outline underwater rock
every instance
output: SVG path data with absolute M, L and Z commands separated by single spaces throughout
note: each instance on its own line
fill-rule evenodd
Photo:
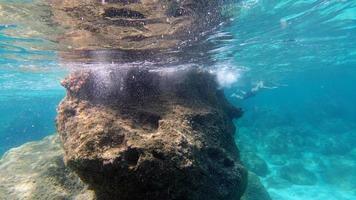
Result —
M 293 184 L 286 180 L 277 176 L 269 176 L 266 180 L 267 188 L 280 189 L 285 189 L 292 186 Z
M 305 130 L 291 126 L 282 126 L 280 127 L 276 127 L 272 129 L 267 133 L 264 136 L 263 142 L 267 152 L 272 156 L 275 155 L 279 156 L 283 156 L 291 158 L 299 159 L 303 156 L 302 152 L 306 150 L 311 150 L 316 146 L 313 144 L 313 140 L 310 140 L 310 133 L 309 135 L 305 133 Z
M 356 179 L 353 177 L 356 177 L 356 173 L 355 169 L 356 163 L 356 159 L 345 155 L 346 156 L 334 156 L 330 155 L 322 159 L 323 163 L 320 165 L 321 177 L 327 184 L 333 185 L 343 190 L 352 190 L 356 192 Z
M 317 138 L 319 141 L 318 150 L 319 148 L 320 152 L 326 156 L 333 155 L 345 155 L 351 152 L 355 146 L 356 142 L 355 132 L 353 131 L 348 131 L 350 132 L 340 133 L 337 134 L 337 138 L 329 137 L 325 137 Z
M 258 176 L 255 174 L 251 172 L 249 172 L 248 175 L 248 181 L 246 191 L 241 200 L 271 200 L 271 198 L 261 182 Z
M 74 172 L 73 172 L 64 165 L 63 158 L 63 152 L 58 135 L 53 136 L 49 136 L 40 141 L 27 143 L 17 148 L 12 149 L 6 153 L 0 161 L 0 199 L 28 200 L 39 199 L 64 199 L 87 200 L 93 199 L 93 192 L 89 191 L 85 185 Z
M 65 152 L 65 163 L 78 174 L 80 178 L 94 190 L 98 199 L 180 199 L 193 200 L 197 199 L 216 200 L 224 200 L 239 199 L 245 190 L 247 179 L 247 172 L 240 163 L 238 150 L 233 138 L 235 130 L 232 119 L 241 116 L 242 112 L 228 103 L 223 94 L 218 88 L 214 76 L 207 72 L 196 69 L 156 70 L 134 67 L 110 69 L 106 74 L 85 70 L 73 73 L 61 83 L 67 90 L 67 95 L 58 107 L 57 126 Z
M 286 165 L 288 161 L 289 158 L 288 155 L 279 155 L 273 154 L 269 156 L 270 160 L 269 158 L 269 163 L 273 164 L 274 165 Z
M 284 179 L 287 180 L 292 183 L 298 185 L 313 185 L 317 183 L 317 179 L 316 175 L 312 172 L 306 169 L 305 168 L 302 164 L 298 163 L 294 163 L 281 167 L 281 168 L 279 172 L 279 176 Z
M 294 135 L 290 133 L 289 127 L 287 128 L 283 128 L 279 127 L 271 130 L 271 131 L 266 138 L 268 146 L 266 148 L 269 154 L 274 155 L 292 154 L 291 149 L 294 148 L 293 140 L 290 139 L 293 138 L 294 140 Z
M 260 176 L 266 176 L 269 172 L 268 166 L 266 162 L 259 156 L 253 152 L 242 152 L 241 155 L 241 160 L 245 167 L 249 170 Z

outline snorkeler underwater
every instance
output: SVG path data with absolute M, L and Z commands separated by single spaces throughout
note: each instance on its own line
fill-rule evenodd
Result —
M 75 200 L 356 200 L 356 1 L 348 0 L 136 0 L 0 0 L 0 200 L 52 200 L 56 199 Z

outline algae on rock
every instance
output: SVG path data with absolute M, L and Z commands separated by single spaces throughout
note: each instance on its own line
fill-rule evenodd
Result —
M 233 139 L 235 127 L 232 123 L 232 119 L 241 116 L 241 110 L 235 108 L 227 102 L 222 92 L 218 90 L 213 75 L 203 71 L 190 69 L 172 72 L 163 70 L 158 72 L 140 68 L 111 69 L 109 82 L 114 84 L 105 84 L 101 78 L 97 77 L 93 71 L 83 71 L 74 73 L 61 83 L 67 88 L 67 96 L 58 107 L 57 127 L 64 146 L 66 164 L 76 172 L 84 182 L 91 186 L 99 199 L 161 199 L 219 199 L 224 200 L 239 199 L 245 190 L 247 178 L 247 174 L 239 160 L 239 153 Z

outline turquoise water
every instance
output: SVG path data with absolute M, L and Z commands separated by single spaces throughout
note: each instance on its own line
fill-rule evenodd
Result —
M 258 168 L 254 170 L 260 175 L 272 198 L 276 200 L 291 199 L 331 199 L 346 200 L 356 199 L 356 68 L 356 1 L 262 1 L 242 1 L 242 12 L 225 31 L 232 36 L 230 40 L 225 41 L 218 53 L 217 59 L 224 63 L 232 64 L 240 68 L 241 78 L 226 91 L 227 96 L 238 105 L 244 107 L 245 113 L 242 119 L 236 121 L 238 128 L 237 139 L 243 154 L 247 152 L 255 154 L 266 162 L 269 173 Z M 244 92 L 248 92 L 262 82 L 264 86 L 251 97 L 244 99 Z
M 236 139 L 243 155 L 252 155 L 245 162 L 262 180 L 273 200 L 356 200 L 356 40 L 356 1 L 348 0 L 243 0 L 235 7 L 236 11 L 226 26 L 220 28 L 216 34 L 208 40 L 217 46 L 209 53 L 216 58 L 215 68 L 221 84 L 229 100 L 246 111 L 244 116 L 235 122 L 238 127 Z M 28 141 L 37 140 L 55 131 L 56 106 L 65 93 L 58 83 L 66 73 L 60 65 L 55 51 L 29 47 L 47 44 L 43 39 L 24 37 L 6 34 L 13 29 L 21 30 L 22 27 L 10 24 L 0 25 L 0 155 L 10 148 L 18 146 Z
M 56 107 L 58 103 L 64 96 L 64 91 L 60 86 L 59 81 L 64 75 L 63 70 L 59 69 L 57 64 L 55 52 L 51 51 L 36 50 L 15 45 L 13 44 L 26 44 L 30 46 L 33 44 L 40 44 L 44 41 L 40 39 L 32 39 L 10 36 L 3 33 L 3 31 L 18 28 L 11 25 L 0 25 L 0 106 L 0 155 L 10 148 L 18 146 L 26 142 L 34 140 L 39 140 L 45 136 L 55 132 L 54 120 L 56 115 Z

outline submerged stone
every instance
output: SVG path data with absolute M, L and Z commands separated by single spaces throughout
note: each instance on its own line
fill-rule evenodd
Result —
M 214 76 L 204 71 L 187 69 L 179 70 L 174 69 L 118 66 L 111 68 L 106 66 L 101 70 L 81 70 L 74 72 L 61 83 L 67 90 L 67 95 L 58 108 L 57 127 L 65 152 L 64 156 L 65 162 L 87 184 L 94 190 L 97 199 L 148 199 L 182 199 L 191 200 L 200 199 L 223 200 L 240 199 L 245 189 L 248 174 L 240 163 L 239 152 L 234 142 L 233 136 L 235 129 L 231 119 L 241 116 L 242 112 L 228 103 L 223 94 L 218 88 Z M 61 57 L 67 60 L 76 59 L 76 51 L 98 63 L 104 56 L 104 62 L 114 62 L 111 56 L 107 56 L 109 50 L 113 52 L 113 57 L 118 57 L 122 54 L 135 58 L 128 62 L 151 61 L 156 57 L 164 58 L 162 63 L 171 64 L 174 52 L 181 52 L 182 48 L 195 44 L 216 26 L 222 22 L 221 7 L 223 0 L 198 1 L 194 0 L 180 1 L 171 0 L 109 1 L 88 0 L 84 1 L 62 0 L 53 0 L 50 5 L 53 13 L 53 20 L 66 29 L 65 33 L 57 41 L 75 52 L 62 52 Z M 179 61 L 186 62 L 185 56 L 177 55 Z M 104 49 L 105 55 L 96 55 Z M 121 64 L 128 61 L 119 59 Z
M 335 185 L 338 188 L 342 190 L 349 191 L 355 191 L 356 193 L 356 179 L 353 177 L 356 177 L 356 169 L 355 171 L 356 162 L 355 158 L 350 157 L 345 155 L 346 156 L 335 156 L 331 155 L 322 159 L 322 164 L 320 164 L 320 166 L 321 176 L 324 182 L 331 185 Z
M 63 150 L 59 139 L 57 135 L 53 136 L 49 136 L 40 141 L 27 143 L 17 148 L 12 149 L 6 153 L 0 161 L 0 199 L 28 200 L 41 199 L 65 199 L 86 200 L 90 200 L 94 197 L 92 192 L 88 190 L 84 183 L 81 181 L 77 175 L 64 165 L 63 158 Z
M 248 175 L 248 182 L 246 191 L 244 195 L 241 199 L 242 200 L 271 200 L 271 198 L 261 182 L 258 176 L 255 174 L 251 172 L 249 172 Z
M 298 185 L 313 185 L 317 183 L 317 179 L 316 175 L 312 172 L 306 169 L 305 168 L 302 164 L 296 163 L 292 164 L 290 164 L 282 167 L 279 172 L 279 176 L 284 179 L 287 180 L 292 183 Z
M 80 71 L 72 74 L 62 83 L 67 90 L 67 95 L 58 108 L 57 126 L 64 147 L 66 164 L 78 174 L 80 178 L 94 190 L 98 199 L 187 199 L 226 200 L 239 199 L 245 190 L 247 178 L 247 174 L 239 159 L 239 152 L 234 142 L 233 136 L 235 131 L 232 119 L 241 116 L 241 111 L 228 103 L 222 92 L 217 89 L 217 85 L 213 75 L 203 71 L 190 69 L 178 70 L 160 70 L 156 71 L 142 68 L 111 69 L 106 75 L 90 71 Z
M 292 186 L 293 184 L 290 182 L 284 179 L 279 177 L 280 176 L 269 176 L 266 180 L 267 188 L 280 189 L 285 189 Z
M 270 157 L 269 162 L 270 163 L 274 165 L 280 165 L 278 166 L 286 165 L 288 161 L 288 157 L 289 159 L 288 155 L 282 154 L 284 155 L 279 155 L 273 154 L 268 157 Z
M 246 167 L 249 170 L 260 176 L 266 176 L 269 172 L 268 166 L 266 162 L 259 156 L 253 152 L 242 152 L 241 157 L 241 159 L 243 163 Z

